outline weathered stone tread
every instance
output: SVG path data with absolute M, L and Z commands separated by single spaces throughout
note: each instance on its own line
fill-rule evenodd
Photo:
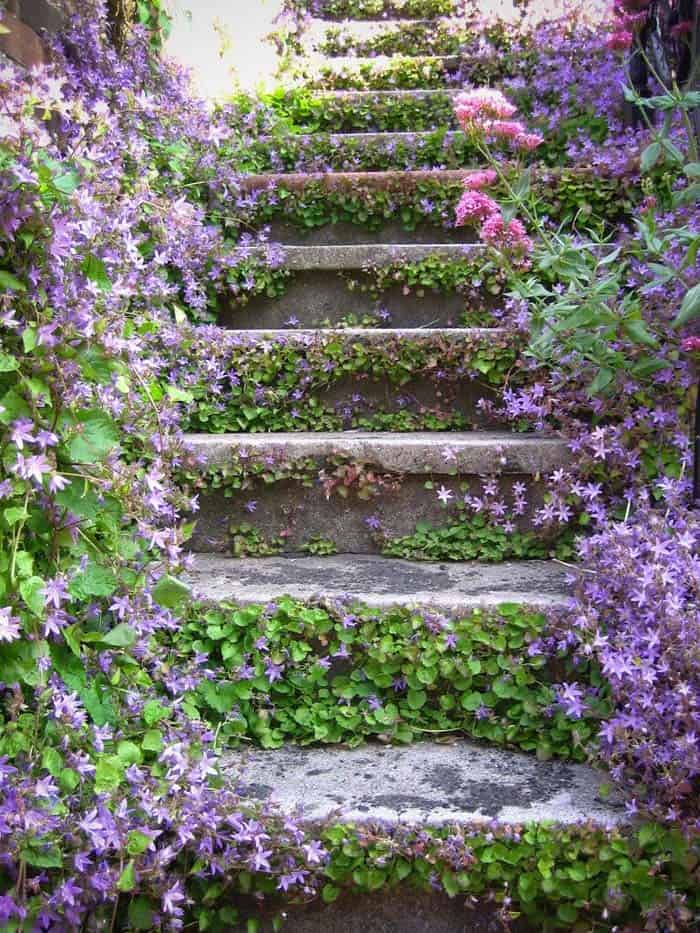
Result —
M 442 243 L 428 244 L 399 243 L 395 244 L 358 244 L 336 245 L 284 246 L 283 263 L 284 268 L 297 271 L 311 271 L 361 269 L 369 265 L 379 266 L 402 262 L 415 262 L 434 256 L 450 260 L 456 260 L 478 256 L 485 251 L 483 245 L 476 243 Z M 254 255 L 263 255 L 263 248 L 255 248 L 250 252 Z
M 435 136 L 437 130 L 421 130 L 415 132 L 401 131 L 335 132 L 329 133 L 323 132 L 299 134 L 291 133 L 281 138 L 286 142 L 297 142 L 309 145 L 315 142 L 326 140 L 335 141 L 339 149 L 343 143 L 354 143 L 364 145 L 385 145 L 405 143 L 417 143 Z M 449 130 L 444 132 L 442 139 L 445 146 L 465 134 L 458 130 Z M 259 142 L 267 144 L 279 144 L 281 137 L 272 135 L 264 135 L 257 138 Z
M 310 345 L 318 341 L 336 340 L 345 343 L 380 344 L 398 339 L 417 343 L 422 339 L 442 339 L 450 343 L 456 343 L 482 337 L 502 337 L 508 333 L 504 328 L 460 328 L 420 327 L 418 328 L 304 328 L 245 330 L 228 329 L 226 333 L 243 345 L 270 342 L 297 343 L 303 345 Z
M 208 467 L 223 467 L 242 451 L 248 456 L 271 455 L 289 461 L 313 457 L 343 456 L 368 463 L 383 471 L 411 474 L 478 474 L 498 472 L 534 475 L 551 471 L 568 463 L 570 456 L 566 442 L 554 436 L 529 435 L 495 431 L 469 432 L 420 432 L 408 433 L 345 431 L 254 434 L 239 433 L 223 434 L 186 434 L 187 442 Z M 447 459 L 444 454 L 448 447 L 452 455 Z
M 368 555 L 342 555 L 323 557 L 292 557 L 234 558 L 218 555 L 198 555 L 185 578 L 196 595 L 208 601 L 232 601 L 247 604 L 276 600 L 284 594 L 306 602 L 318 597 L 355 599 L 377 609 L 395 606 L 430 606 L 450 614 L 465 612 L 477 607 L 492 607 L 507 602 L 542 608 L 567 604 L 567 569 L 562 564 L 546 561 L 505 562 L 500 564 L 419 562 Z
M 282 185 L 288 190 L 302 190 L 312 184 L 321 184 L 328 190 L 344 190 L 362 187 L 367 189 L 382 190 L 396 186 L 400 186 L 402 190 L 409 190 L 428 181 L 435 181 L 442 184 L 458 183 L 463 181 L 468 175 L 473 173 L 473 169 L 436 169 L 434 170 L 402 171 L 398 170 L 369 172 L 285 173 L 253 174 L 241 176 L 238 182 L 242 191 L 248 191 L 276 187 Z
M 530 755 L 486 747 L 460 739 L 453 744 L 419 743 L 404 748 L 369 745 L 353 749 L 287 747 L 270 751 L 256 750 L 231 756 L 231 766 L 241 773 L 241 783 L 261 799 L 275 799 L 287 813 L 302 808 L 307 819 L 333 819 L 363 822 L 380 821 L 420 825 L 453 822 L 466 823 L 496 820 L 506 823 L 552 822 L 569 824 L 587 821 L 607 825 L 623 821 L 624 811 L 614 802 L 604 803 L 597 792 L 605 776 L 585 766 L 556 761 L 542 762 Z

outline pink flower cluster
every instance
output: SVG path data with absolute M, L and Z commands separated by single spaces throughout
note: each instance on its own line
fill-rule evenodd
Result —
M 690 353 L 700 353 L 700 336 L 691 336 L 682 340 L 681 345 L 683 352 Z
M 498 90 L 487 88 L 481 88 L 460 93 L 456 98 L 455 113 L 460 126 L 467 132 L 477 131 L 490 140 L 505 141 L 515 148 L 530 151 L 542 143 L 542 138 L 539 134 L 529 133 L 520 121 L 509 119 L 516 113 L 516 107 Z
M 456 207 L 455 222 L 457 226 L 472 224 L 478 227 L 480 239 L 485 243 L 507 254 L 518 265 L 525 265 L 533 245 L 521 221 L 514 219 L 506 221 L 497 202 L 482 190 L 496 182 L 498 176 L 494 169 L 485 169 L 470 173 L 463 184 L 465 189 Z M 489 92 L 488 101 L 492 100 L 492 95 L 496 95 L 508 104 L 499 92 Z
M 483 242 L 503 252 L 507 252 L 518 264 L 523 264 L 531 252 L 533 244 L 521 222 L 517 219 L 505 220 L 497 202 L 482 191 L 472 189 L 469 184 L 474 184 L 473 175 L 467 182 L 466 189 L 456 207 L 456 226 L 462 226 L 471 223 L 479 227 L 479 236 Z

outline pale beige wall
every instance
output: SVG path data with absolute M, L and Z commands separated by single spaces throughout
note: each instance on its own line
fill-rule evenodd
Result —
M 195 86 L 205 97 L 216 99 L 230 94 L 238 81 L 242 87 L 252 89 L 261 81 L 271 84 L 276 65 L 276 53 L 272 44 L 264 42 L 264 36 L 273 29 L 273 19 L 280 9 L 282 0 L 171 0 L 171 8 L 174 14 L 173 31 L 166 45 L 166 53 L 192 69 Z

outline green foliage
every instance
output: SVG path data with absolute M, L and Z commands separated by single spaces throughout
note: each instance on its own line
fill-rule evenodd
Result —
M 325 0 L 323 7 L 324 16 L 335 19 L 373 19 L 396 14 L 409 18 L 426 18 L 455 15 L 458 11 L 460 5 L 454 0 Z M 290 5 L 303 12 L 310 5 L 304 0 L 292 0 Z
M 307 87 L 326 90 L 367 90 L 422 89 L 442 88 L 453 83 L 453 76 L 460 64 L 460 58 L 444 58 L 434 55 L 416 56 L 401 56 L 397 55 L 379 64 L 361 60 L 356 63 L 340 66 L 322 65 L 311 74 L 300 70 L 297 77 L 304 80 Z M 508 56 L 497 55 L 492 58 L 474 58 L 462 63 L 462 67 L 469 68 L 471 80 L 476 84 L 488 84 L 500 80 L 509 74 L 512 69 Z M 519 56 L 518 67 L 525 69 L 526 62 Z
M 318 535 L 311 538 L 304 546 L 303 550 L 312 555 L 319 556 L 329 556 L 338 553 L 338 549 L 335 542 L 322 536 Z
M 161 50 L 164 42 L 170 34 L 172 26 L 172 19 L 167 6 L 167 0 L 137 0 L 136 9 L 138 23 L 148 31 L 153 49 L 157 51 Z
M 244 557 L 251 556 L 258 557 L 271 556 L 282 552 L 284 545 L 283 540 L 278 538 L 271 540 L 266 539 L 261 532 L 249 522 L 231 524 L 229 531 L 231 542 L 232 554 L 236 557 Z
M 284 596 L 273 607 L 194 604 L 172 642 L 177 654 L 205 653 L 217 679 L 186 697 L 188 703 L 219 724 L 219 736 L 235 741 L 244 736 L 267 748 L 287 742 L 357 744 L 371 735 L 387 741 L 408 742 L 428 734 L 458 732 L 498 744 L 519 747 L 544 757 L 585 758 L 587 746 L 595 739 L 598 719 L 606 714 L 605 691 L 592 700 L 584 718 L 575 722 L 554 706 L 553 682 L 573 678 L 598 689 L 602 685 L 598 672 L 586 666 L 574 666 L 565 656 L 552 663 L 539 654 L 528 655 L 527 646 L 547 629 L 544 616 L 514 604 L 490 612 L 477 610 L 449 621 L 403 608 L 379 611 L 355 604 L 345 609 L 323 604 L 307 605 Z M 280 668 L 271 676 L 270 663 Z
M 435 23 L 415 22 L 398 22 L 394 28 L 379 31 L 374 35 L 359 40 L 352 32 L 346 30 L 341 26 L 328 26 L 322 40 L 315 46 L 318 52 L 327 56 L 344 56 L 348 54 L 362 56 L 403 54 L 408 55 L 430 54 L 435 55 L 448 55 L 459 54 L 463 45 L 478 38 L 478 34 L 467 28 L 457 28 L 439 21 Z
M 638 924 L 642 912 L 671 898 L 678 906 L 679 929 L 692 918 L 700 902 L 696 878 L 697 853 L 695 843 L 674 830 L 647 823 L 637 830 L 620 829 L 609 831 L 589 827 L 527 826 L 517 833 L 505 828 L 458 827 L 406 829 L 386 838 L 379 830 L 339 825 L 326 830 L 323 839 L 332 856 L 324 872 L 334 889 L 357 893 L 391 889 L 402 883 L 428 891 L 439 885 L 451 898 L 463 894 L 475 899 L 494 891 L 496 905 L 511 899 L 505 915 L 520 916 L 541 931 L 607 929 Z M 415 858 L 412 851 L 420 844 L 421 858 Z
M 543 537 L 534 532 L 508 531 L 501 526 L 490 523 L 482 513 L 456 519 L 441 527 L 434 527 L 425 522 L 419 522 L 414 534 L 405 537 L 381 539 L 381 550 L 384 555 L 416 560 L 454 560 L 458 561 L 477 560 L 498 562 L 511 559 L 543 559 L 555 554 L 561 558 L 571 558 L 574 554 L 573 535 L 570 530 L 560 532 L 555 538 Z
M 295 134 L 274 136 L 264 140 L 244 140 L 230 151 L 230 158 L 235 159 L 243 171 L 254 174 L 275 171 L 292 172 L 317 168 L 360 171 L 380 171 L 408 169 L 429 164 L 440 164 L 446 169 L 455 169 L 475 164 L 479 155 L 467 137 L 459 131 L 446 139 L 445 129 L 436 129 L 418 139 L 412 138 L 388 143 L 383 139 L 371 140 L 348 137 L 340 140 L 335 136 L 320 133 L 302 140 Z
M 349 426 L 381 429 L 388 424 L 439 428 L 450 423 L 458 427 L 469 421 L 449 404 L 466 379 L 472 382 L 475 392 L 485 394 L 508 381 L 513 386 L 519 382 L 516 360 L 516 339 L 504 333 L 475 335 L 470 339 L 450 343 L 438 337 L 421 337 L 408 341 L 399 336 L 379 342 L 353 341 L 340 334 L 319 335 L 313 342 L 303 344 L 293 339 L 252 341 L 223 348 L 201 339 L 195 329 L 184 332 L 175 352 L 187 361 L 179 367 L 190 369 L 186 393 L 177 397 L 183 407 L 183 428 L 216 433 L 231 431 L 308 431 L 337 430 Z M 410 413 L 375 411 L 373 404 L 334 404 L 327 401 L 329 390 L 350 380 L 360 395 L 374 384 L 390 383 L 392 394 L 415 380 L 431 380 L 435 385 L 435 405 L 427 412 Z M 210 360 L 220 355 L 223 372 L 236 372 L 236 381 L 222 393 L 211 393 Z
M 264 191 L 259 192 L 254 206 L 241 213 L 237 220 L 220 218 L 222 223 L 260 226 L 280 220 L 306 232 L 331 224 L 350 223 L 369 231 L 377 231 L 388 222 L 397 223 L 408 233 L 424 225 L 451 228 L 456 204 L 464 191 L 461 182 L 427 179 L 411 184 L 398 175 L 382 189 L 364 188 L 356 184 L 330 189 L 319 181 L 309 181 L 302 190 L 285 187 L 283 180 L 278 182 L 272 195 Z M 603 230 L 612 223 L 625 217 L 635 200 L 635 189 L 623 179 L 602 179 L 591 171 L 565 169 L 539 173 L 532 183 L 532 191 L 541 212 L 557 222 L 585 221 L 587 227 Z M 493 193 L 500 201 L 505 199 L 505 192 L 497 188 Z

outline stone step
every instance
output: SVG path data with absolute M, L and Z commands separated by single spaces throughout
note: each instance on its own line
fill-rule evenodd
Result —
M 327 191 L 340 191 L 351 192 L 359 188 L 370 190 L 386 191 L 401 188 L 414 191 L 422 185 L 431 182 L 440 182 L 444 184 L 461 184 L 474 171 L 464 168 L 451 170 L 437 169 L 406 171 L 372 171 L 326 173 L 322 172 L 310 173 L 263 173 L 243 175 L 237 180 L 242 193 L 270 189 L 277 191 L 281 188 L 288 191 L 301 192 L 313 185 L 321 185 Z
M 449 89 L 431 89 L 433 90 L 318 91 L 308 96 L 300 103 L 292 92 L 281 98 L 277 95 L 266 102 L 273 114 L 281 114 L 293 123 L 295 132 L 326 132 L 403 131 L 410 132 L 455 127 L 454 99 L 458 91 Z M 248 112 L 252 111 L 255 102 L 249 101 Z
M 284 267 L 293 273 L 285 282 L 285 291 L 272 299 L 264 295 L 252 297 L 244 307 L 219 307 L 218 320 L 226 327 L 254 329 L 283 328 L 295 324 L 304 327 L 346 326 L 352 323 L 388 328 L 452 328 L 464 325 L 494 324 L 493 312 L 501 301 L 504 285 L 494 272 L 484 273 L 482 266 L 483 248 L 477 244 L 416 244 L 408 246 L 391 244 L 384 246 L 365 245 L 285 247 Z M 429 260 L 433 274 L 443 265 L 463 272 L 463 284 L 455 290 L 409 284 L 418 264 Z M 378 269 L 386 271 L 389 266 L 396 271 L 380 289 L 377 283 Z
M 412 263 L 433 257 L 455 260 L 478 257 L 484 253 L 484 247 L 480 244 L 441 244 L 428 244 L 342 245 L 310 246 L 288 246 L 284 248 L 283 264 L 286 269 L 297 271 L 359 271 L 369 266 L 375 267 L 400 263 Z M 264 249 L 251 250 L 252 255 L 264 256 Z
M 468 612 L 476 608 L 496 607 L 505 603 L 515 603 L 541 609 L 567 605 L 567 567 L 551 561 L 506 562 L 494 565 L 475 562 L 454 563 L 416 562 L 371 555 L 336 556 L 274 557 L 232 559 L 227 556 L 196 555 L 193 567 L 184 577 L 196 597 L 211 602 L 231 601 L 242 604 L 268 603 L 286 595 L 304 602 L 313 602 L 316 598 L 357 600 L 373 608 L 388 608 L 393 606 L 432 607 L 450 616 Z
M 306 171 L 373 171 L 429 169 L 435 167 L 443 169 L 460 169 L 478 161 L 479 154 L 462 131 L 438 130 L 414 132 L 321 133 L 263 136 L 246 145 L 241 161 L 257 171 Z
M 368 431 L 462 430 L 499 426 L 498 418 L 481 401 L 495 402 L 504 384 L 517 382 L 520 339 L 506 329 L 490 328 L 363 328 L 238 331 L 199 327 L 180 329 L 180 361 L 175 381 L 191 397 L 183 409 L 183 430 L 213 432 L 319 431 L 361 429 Z M 212 384 L 212 372 L 217 373 L 217 384 Z
M 468 824 L 523 824 L 548 822 L 567 825 L 583 822 L 609 826 L 626 822 L 624 809 L 618 800 L 603 800 L 599 790 L 606 777 L 588 766 L 557 761 L 539 761 L 532 755 L 486 747 L 463 739 L 450 744 L 423 742 L 404 747 L 368 745 L 357 748 L 302 748 L 295 746 L 230 754 L 231 768 L 240 774 L 240 785 L 258 799 L 276 802 L 286 814 L 300 809 L 308 821 L 333 819 L 338 822 L 405 824 L 421 826 L 449 823 Z
M 497 418 L 481 409 L 482 400 L 494 401 L 506 378 L 512 380 L 520 342 L 508 330 L 499 328 L 344 328 L 340 329 L 231 331 L 215 336 L 220 346 L 207 353 L 206 345 L 197 348 L 210 360 L 227 344 L 231 352 L 223 354 L 222 365 L 238 374 L 235 398 L 215 422 L 189 421 L 199 429 L 266 431 L 268 408 L 276 410 L 275 423 L 289 430 L 363 429 L 368 430 L 459 430 L 498 426 Z M 265 367 L 264 386 L 256 378 L 263 354 L 275 360 Z M 211 400 L 205 397 L 206 417 L 211 418 Z
M 462 16 L 469 4 L 463 0 L 324 0 L 318 0 L 313 5 L 313 16 L 330 22 L 345 21 L 359 21 L 374 20 L 378 18 L 395 19 L 411 19 L 420 18 L 433 20 L 448 17 Z
M 303 83 L 307 88 L 325 90 L 335 89 L 362 90 L 404 88 L 437 88 L 465 84 L 462 70 L 463 62 L 460 55 L 431 55 L 403 56 L 394 55 L 367 57 L 345 56 L 307 62 L 295 72 L 295 78 Z M 481 60 L 479 64 L 481 72 L 492 74 L 494 78 L 499 76 L 498 60 L 487 64 Z
M 332 25 L 326 20 L 312 18 L 306 26 L 302 39 L 302 47 L 329 57 L 357 55 L 362 56 L 403 53 L 409 48 L 413 53 L 430 55 L 457 53 L 464 42 L 474 38 L 474 23 L 470 31 L 467 19 L 445 17 L 437 22 L 423 19 L 396 19 L 349 21 Z
M 556 437 L 518 434 L 497 431 L 386 433 L 349 431 L 341 432 L 245 434 L 186 434 L 192 454 L 184 459 L 183 468 L 199 476 L 200 506 L 191 549 L 201 552 L 232 552 L 239 556 L 260 556 L 272 553 L 328 552 L 369 554 L 376 553 L 432 559 L 546 557 L 552 549 L 551 535 L 532 532 L 532 515 L 543 503 L 543 475 L 569 463 L 570 455 L 566 443 Z M 485 503 L 476 510 L 464 503 L 465 492 Z M 490 520 L 492 503 L 501 518 Z
M 277 173 L 243 176 L 240 180 L 241 193 L 245 202 L 242 215 L 246 229 L 268 226 L 271 240 L 290 245 L 441 244 L 469 243 L 476 239 L 472 227 L 453 227 L 454 207 L 462 192 L 467 169 L 400 172 L 396 171 L 315 173 Z

